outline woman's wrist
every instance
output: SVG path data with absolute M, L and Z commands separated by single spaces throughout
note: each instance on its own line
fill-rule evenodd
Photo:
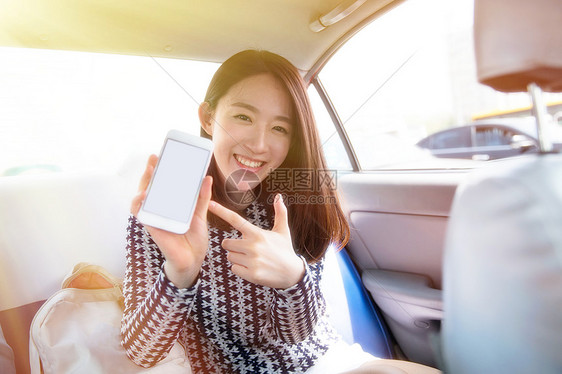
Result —
M 290 288 L 294 286 L 302 280 L 306 272 L 306 264 L 305 260 L 301 257 L 297 256 L 298 261 L 295 261 L 294 271 L 291 273 L 295 275 L 292 279 L 292 280 L 288 286 L 283 288 L 286 289 Z
M 188 288 L 192 287 L 195 283 L 199 274 L 199 268 L 194 271 L 190 269 L 184 271 L 180 271 L 176 270 L 170 262 L 166 261 L 164 264 L 164 272 L 166 276 L 177 288 L 181 289 Z

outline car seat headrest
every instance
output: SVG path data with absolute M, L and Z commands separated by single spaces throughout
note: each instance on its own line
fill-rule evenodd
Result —
M 475 49 L 478 78 L 480 82 L 500 91 L 508 92 L 527 91 L 528 84 L 535 83 L 543 90 L 553 92 L 562 91 L 562 33 L 559 29 L 562 25 L 562 0 L 475 0 L 474 27 Z

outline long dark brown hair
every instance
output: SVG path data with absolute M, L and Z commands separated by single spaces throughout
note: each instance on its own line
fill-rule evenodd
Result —
M 329 244 L 334 243 L 340 248 L 347 244 L 350 234 L 349 226 L 341 209 L 334 186 L 322 178 L 326 176 L 330 179 L 305 84 L 297 68 L 284 58 L 271 52 L 260 50 L 246 50 L 236 54 L 224 62 L 215 73 L 209 85 L 205 98 L 211 112 L 215 111 L 219 101 L 232 86 L 246 78 L 260 74 L 270 74 L 284 86 L 292 102 L 294 117 L 294 129 L 287 157 L 277 170 L 299 171 L 310 177 L 299 181 L 298 192 L 295 186 L 290 184 L 283 187 L 281 183 L 274 183 L 275 171 L 262 182 L 260 200 L 271 202 L 271 197 L 276 193 L 283 194 L 288 209 L 289 223 L 294 247 L 298 253 L 304 256 L 308 262 L 315 262 L 323 256 Z M 220 188 L 218 183 L 213 183 L 213 198 L 222 203 L 229 204 L 224 188 Z M 208 172 L 215 181 L 221 180 L 217 165 L 213 158 Z M 201 136 L 211 138 L 202 128 Z

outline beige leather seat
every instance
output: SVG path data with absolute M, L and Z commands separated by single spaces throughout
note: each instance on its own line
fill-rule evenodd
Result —
M 442 351 L 445 372 L 458 374 L 467 373 L 562 373 L 562 154 L 543 153 L 494 163 L 474 172 L 457 192 L 452 209 L 447 235 L 444 266 L 444 320 L 442 328 Z M 475 0 L 475 42 L 479 80 L 501 91 L 525 91 L 530 83 L 535 83 L 544 90 L 562 91 L 562 0 Z

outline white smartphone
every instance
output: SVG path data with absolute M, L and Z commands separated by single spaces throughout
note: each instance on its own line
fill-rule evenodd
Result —
M 176 130 L 170 130 L 167 135 L 156 167 L 147 190 L 147 195 L 138 213 L 137 218 L 141 223 L 175 233 L 182 234 L 189 229 L 202 181 L 206 174 L 212 155 L 213 143 L 208 139 L 192 135 Z

